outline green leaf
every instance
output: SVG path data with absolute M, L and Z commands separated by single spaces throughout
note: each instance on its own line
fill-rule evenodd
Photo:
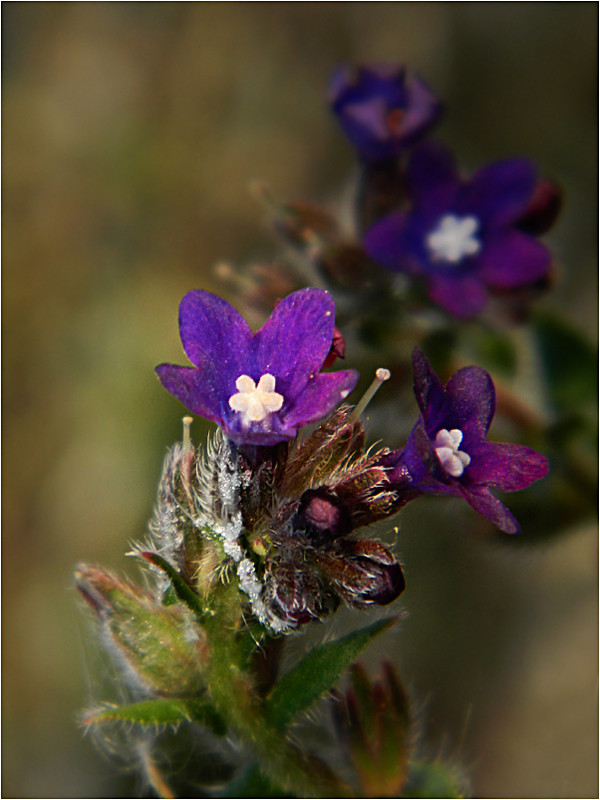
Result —
M 324 643 L 311 651 L 291 670 L 278 682 L 267 699 L 266 715 L 275 727 L 282 730 L 300 713 L 306 710 L 323 695 L 334 687 L 346 670 L 357 658 L 362 651 L 373 638 L 391 627 L 396 621 L 396 617 L 375 622 L 336 641 Z
M 176 604 L 178 601 L 178 599 L 172 584 L 167 587 L 167 588 L 163 594 L 162 599 L 162 604 L 167 607 Z
M 543 370 L 548 387 L 550 399 L 557 411 L 579 413 L 583 407 L 593 406 L 595 412 L 597 405 L 597 371 L 598 363 L 595 348 L 582 334 L 554 315 L 544 314 L 538 316 L 535 322 L 534 330 Z
M 218 735 L 223 736 L 227 733 L 227 729 L 222 719 L 211 704 L 199 698 L 162 698 L 146 700 L 122 706 L 108 706 L 92 714 L 83 721 L 87 725 L 115 721 L 127 722 L 150 726 L 172 725 L 184 722 L 197 722 L 205 725 Z
M 158 554 L 150 551 L 139 551 L 140 556 L 149 562 L 163 570 L 167 575 L 171 581 L 174 591 L 178 598 L 184 602 L 196 615 L 201 622 L 206 614 L 205 610 L 198 595 L 192 590 L 173 566 Z
M 461 798 L 465 797 L 465 791 L 455 770 L 447 765 L 440 762 L 413 761 L 409 766 L 409 773 L 407 781 L 403 788 L 402 797 L 407 798 Z

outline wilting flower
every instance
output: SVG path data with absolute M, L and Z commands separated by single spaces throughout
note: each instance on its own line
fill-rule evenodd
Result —
M 369 162 L 381 161 L 395 157 L 407 146 L 414 143 L 438 118 L 441 107 L 437 98 L 419 78 L 407 76 L 403 67 L 394 65 L 365 65 L 353 70 L 346 66 L 339 69 L 333 77 L 330 95 L 331 106 L 345 133 L 357 150 L 360 157 Z
M 408 471 L 415 487 L 422 492 L 462 497 L 477 511 L 489 519 L 504 532 L 513 533 L 519 531 L 519 524 L 505 505 L 490 492 L 490 486 L 509 492 L 521 490 L 547 474 L 549 467 L 546 457 L 525 446 L 487 441 L 486 437 L 495 409 L 495 389 L 489 374 L 480 367 L 467 367 L 458 371 L 444 387 L 423 353 L 417 348 L 413 354 L 414 390 L 422 416 L 414 428 L 404 450 L 393 453 L 388 462 L 390 466 L 389 477 L 392 484 L 397 480 L 405 480 Z
M 217 423 L 233 441 L 240 444 L 269 445 L 294 438 L 298 428 L 322 418 L 355 387 L 358 376 L 354 370 L 323 374 L 321 371 L 331 351 L 334 338 L 334 302 L 327 292 L 317 289 L 305 289 L 292 294 L 279 303 L 265 325 L 255 334 L 237 311 L 223 299 L 202 290 L 190 291 L 182 300 L 179 312 L 180 333 L 184 349 L 194 368 L 162 363 L 156 370 L 163 386 L 183 403 L 190 411 Z
M 534 164 L 526 159 L 513 159 L 496 162 L 481 169 L 468 182 L 459 176 L 452 156 L 448 150 L 437 144 L 426 143 L 415 150 L 407 167 L 407 184 L 412 203 L 411 208 L 393 213 L 378 222 L 367 232 L 363 244 L 371 258 L 390 269 L 426 278 L 430 298 L 455 316 L 464 317 L 475 315 L 484 307 L 490 291 L 516 290 L 533 285 L 548 275 L 552 258 L 545 247 L 525 231 L 529 217 L 545 215 L 547 203 L 533 203 L 542 184 L 538 181 Z

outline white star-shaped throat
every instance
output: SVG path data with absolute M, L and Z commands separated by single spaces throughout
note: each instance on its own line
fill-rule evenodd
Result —
M 276 377 L 266 372 L 260 378 L 258 384 L 248 375 L 243 374 L 238 377 L 235 383 L 238 392 L 229 398 L 229 406 L 235 411 L 242 415 L 242 423 L 246 426 L 253 422 L 262 422 L 270 413 L 280 410 L 283 404 L 284 397 L 275 391 Z
M 477 254 L 481 248 L 481 241 L 474 236 L 479 227 L 479 220 L 473 216 L 459 217 L 448 213 L 440 219 L 436 228 L 429 233 L 426 239 L 426 243 L 433 261 L 443 261 L 453 264 L 457 264 L 465 257 Z
M 465 468 L 470 464 L 471 460 L 470 456 L 466 452 L 458 450 L 463 438 L 463 432 L 459 429 L 440 429 L 437 434 L 434 445 L 436 454 L 441 465 L 445 472 L 452 477 L 458 478 L 462 476 Z

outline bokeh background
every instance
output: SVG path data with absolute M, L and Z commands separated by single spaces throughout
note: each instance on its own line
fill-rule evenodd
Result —
M 567 207 L 550 240 L 561 264 L 556 288 L 542 303 L 561 312 L 579 331 L 595 340 L 597 315 L 597 7 L 595 3 L 279 3 L 38 3 L 3 2 L 3 468 L 3 797 L 120 797 L 141 791 L 135 779 L 102 757 L 77 725 L 80 710 L 97 700 L 92 631 L 72 589 L 72 567 L 82 560 L 136 573 L 124 555 L 130 541 L 143 536 L 165 448 L 178 436 L 182 408 L 160 388 L 152 370 L 159 361 L 182 362 L 176 320 L 178 301 L 190 287 L 226 292 L 215 266 L 226 261 L 243 275 L 246 263 L 272 259 L 278 251 L 248 184 L 263 178 L 279 197 L 317 202 L 331 200 L 352 176 L 353 155 L 328 112 L 325 98 L 329 75 L 340 61 L 399 61 L 411 64 L 445 100 L 449 110 L 440 133 L 468 166 L 519 153 L 531 157 L 566 189 Z M 480 537 L 463 532 L 475 515 L 433 498 L 404 515 L 397 549 L 407 567 L 406 617 L 398 631 L 370 651 L 370 664 L 391 653 L 420 710 L 422 744 L 429 754 L 446 756 L 465 766 L 477 797 L 597 797 L 597 534 L 594 516 L 573 518 L 559 536 L 514 548 L 479 523 Z

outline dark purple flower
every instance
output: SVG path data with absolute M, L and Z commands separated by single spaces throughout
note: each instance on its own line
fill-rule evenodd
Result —
M 421 80 L 413 76 L 407 77 L 404 67 L 393 65 L 364 65 L 354 70 L 347 66 L 340 68 L 333 77 L 330 94 L 330 104 L 345 133 L 357 150 L 360 157 L 369 162 L 383 161 L 394 157 L 420 137 L 438 118 L 441 108 L 439 101 Z
M 184 349 L 194 368 L 162 363 L 156 370 L 162 384 L 192 412 L 217 423 L 238 444 L 269 445 L 294 438 L 299 427 L 321 419 L 354 389 L 358 376 L 353 370 L 324 374 L 320 372 L 331 349 L 334 333 L 334 303 L 329 294 L 321 289 L 304 289 L 290 295 L 278 304 L 270 318 L 255 334 L 238 312 L 223 299 L 205 291 L 194 290 L 185 295 L 179 309 L 180 333 Z
M 447 149 L 437 144 L 429 143 L 419 146 L 413 153 L 407 168 L 407 184 L 412 203 L 411 209 L 393 213 L 375 224 L 365 235 L 364 247 L 371 258 L 390 269 L 426 277 L 430 298 L 455 316 L 468 317 L 477 314 L 486 303 L 489 291 L 518 289 L 532 285 L 548 275 L 552 261 L 548 249 L 518 227 L 529 213 L 538 184 L 535 165 L 526 159 L 513 159 L 496 162 L 479 170 L 470 181 L 462 180 L 456 169 L 453 157 Z
M 509 510 L 489 490 L 490 485 L 507 492 L 522 490 L 548 473 L 549 465 L 545 457 L 525 446 L 487 441 L 486 437 L 495 409 L 495 389 L 489 374 L 481 368 L 472 366 L 461 369 L 444 386 L 433 371 L 426 357 L 418 348 L 413 354 L 414 390 L 422 417 L 414 428 L 404 450 L 395 452 L 388 462 L 390 466 L 389 477 L 393 485 L 397 475 L 404 480 L 408 469 L 415 487 L 422 492 L 462 497 L 477 511 L 489 519 L 505 533 L 516 533 L 519 529 L 518 523 Z

